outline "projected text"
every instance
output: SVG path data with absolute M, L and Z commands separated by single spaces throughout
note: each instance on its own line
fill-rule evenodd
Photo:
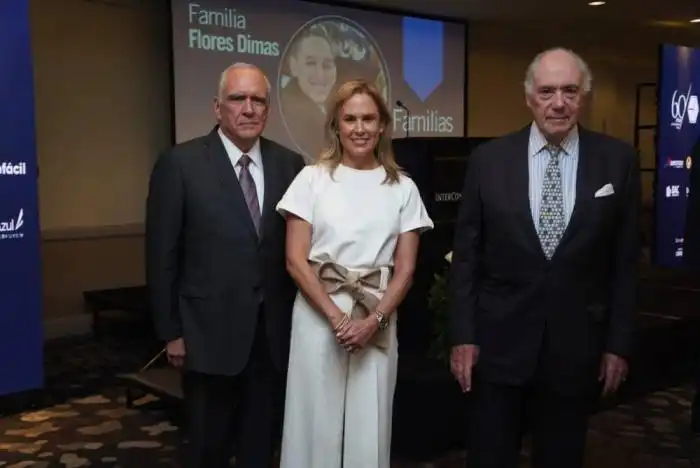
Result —
M 189 2 L 188 7 L 188 18 L 191 26 L 188 30 L 188 44 L 189 48 L 209 51 L 230 53 L 234 52 L 251 55 L 276 57 L 280 55 L 280 47 L 278 42 L 256 38 L 252 34 L 244 32 L 248 26 L 246 16 L 231 8 L 213 9 L 202 8 L 199 3 Z M 239 30 L 238 34 L 232 35 L 223 33 L 207 32 L 201 28 L 232 30 Z

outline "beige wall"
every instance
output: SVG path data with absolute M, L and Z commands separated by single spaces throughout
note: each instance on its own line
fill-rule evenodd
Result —
M 76 238 L 44 240 L 42 247 L 43 271 L 42 275 L 45 307 L 45 315 L 53 317 L 63 317 L 83 311 L 82 291 L 144 284 L 143 254 L 144 250 L 143 236 L 139 234 L 125 234 L 121 232 L 114 235 L 101 232 L 95 237 L 80 236 Z
M 80 312 L 82 290 L 139 284 L 143 283 L 141 231 L 148 174 L 156 153 L 170 142 L 169 14 L 165 0 L 151 0 L 136 7 L 118 7 L 82 0 L 33 0 L 32 19 L 35 66 L 41 224 L 44 236 L 43 254 L 46 315 L 52 317 Z M 584 119 L 591 128 L 602 130 L 632 142 L 635 83 L 656 80 L 656 43 L 682 31 L 649 29 L 623 32 L 619 27 L 603 30 L 581 25 L 553 30 L 551 26 L 522 27 L 507 24 L 477 23 L 471 29 L 469 41 L 469 136 L 491 136 L 518 129 L 530 119 L 522 97 L 522 82 L 525 66 L 537 51 L 553 45 L 571 46 L 582 53 L 594 70 L 594 91 Z M 648 95 L 645 101 L 646 123 L 654 123 L 653 95 Z M 681 39 L 681 43 L 700 45 L 700 41 Z M 647 148 L 644 157 L 654 156 Z
M 118 7 L 81 0 L 35 0 L 31 3 L 32 32 L 36 87 L 36 106 L 41 224 L 43 229 L 49 232 L 79 227 L 96 227 L 142 223 L 148 173 L 155 154 L 169 142 L 170 122 L 170 93 L 168 39 L 168 17 L 164 0 L 138 2 L 151 7 Z
M 164 0 L 139 2 L 149 7 L 117 7 L 80 0 L 33 0 L 31 4 L 32 34 L 34 56 L 41 226 L 44 239 L 42 250 L 45 316 L 62 328 L 63 318 L 83 312 L 82 292 L 86 290 L 142 284 L 144 280 L 142 223 L 148 174 L 157 151 L 170 143 L 170 93 L 167 8 Z

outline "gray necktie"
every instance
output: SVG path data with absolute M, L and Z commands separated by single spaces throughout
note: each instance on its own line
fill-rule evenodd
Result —
M 256 187 L 256 185 L 249 170 L 250 158 L 247 154 L 243 154 L 239 159 L 238 164 L 240 167 L 239 181 L 254 225 L 257 232 L 259 233 L 261 215 L 260 210 Z
M 551 259 L 563 235 L 565 228 L 564 204 L 560 165 L 560 158 L 562 151 L 560 147 L 548 147 L 547 149 L 550 153 L 550 160 L 546 169 L 543 182 L 538 225 L 539 226 L 538 233 L 543 250 L 547 258 Z

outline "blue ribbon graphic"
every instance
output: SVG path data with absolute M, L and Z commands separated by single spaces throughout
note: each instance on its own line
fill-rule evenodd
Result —
M 410 17 L 403 17 L 403 75 L 406 82 L 421 100 L 425 101 L 430 94 L 443 82 L 444 52 L 444 24 L 439 21 Z

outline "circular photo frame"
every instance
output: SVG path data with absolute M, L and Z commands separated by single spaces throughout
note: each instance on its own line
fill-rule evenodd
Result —
M 381 50 L 375 39 L 358 23 L 341 16 L 332 15 L 316 17 L 301 26 L 292 36 L 281 55 L 276 86 L 278 107 L 283 124 L 297 151 L 301 153 L 308 164 L 315 161 L 324 144 L 324 127 L 326 116 L 326 104 L 341 84 L 352 79 L 363 79 L 375 85 L 388 105 L 391 101 L 391 85 L 388 66 Z

